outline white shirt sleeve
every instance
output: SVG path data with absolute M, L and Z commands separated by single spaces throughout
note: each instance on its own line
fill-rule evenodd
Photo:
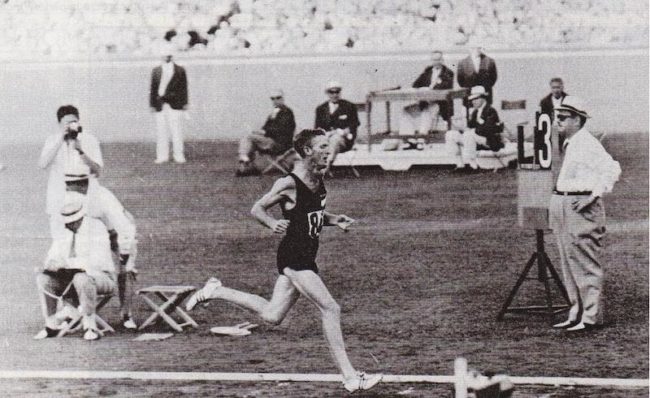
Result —
M 81 146 L 85 154 L 101 167 L 103 167 L 103 159 L 101 150 L 99 142 L 92 134 L 86 133 L 81 133 L 79 136 Z
M 596 170 L 596 173 L 598 177 L 592 191 L 592 196 L 602 196 L 602 194 L 611 192 L 615 184 L 619 179 L 621 172 L 620 164 L 612 158 L 610 154 L 606 152 L 602 145 L 597 145 L 590 149 L 591 155 L 590 157 L 593 161 L 593 166 Z

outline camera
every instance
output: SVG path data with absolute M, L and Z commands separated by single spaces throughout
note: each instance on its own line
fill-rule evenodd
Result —
M 67 132 L 65 136 L 65 138 L 72 139 L 72 140 L 76 139 L 78 135 L 83 131 L 82 126 L 78 125 L 74 126 L 72 126 L 68 127 Z

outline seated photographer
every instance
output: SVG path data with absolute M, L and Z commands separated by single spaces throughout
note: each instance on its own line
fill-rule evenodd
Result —
M 283 153 L 292 147 L 294 133 L 296 126 L 294 115 L 291 109 L 284 104 L 284 95 L 282 90 L 276 90 L 270 96 L 274 108 L 261 129 L 253 132 L 242 139 L 239 144 L 239 167 L 236 173 L 237 176 L 243 176 L 259 174 L 253 163 L 256 152 L 273 155 L 278 155 Z
M 450 153 L 455 157 L 456 163 L 456 167 L 455 171 L 474 171 L 478 170 L 477 157 L 477 150 L 482 149 L 497 151 L 503 148 L 504 144 L 501 135 L 503 127 L 500 121 L 497 111 L 487 103 L 487 93 L 484 87 L 480 86 L 474 86 L 467 100 L 471 101 L 472 107 L 471 115 L 466 130 L 462 131 L 456 130 L 451 130 L 446 133 L 446 145 Z
M 63 202 L 66 189 L 66 177 L 71 183 L 76 179 L 80 179 L 85 175 L 92 185 L 96 183 L 96 178 L 104 165 L 99 141 L 90 133 L 83 131 L 79 121 L 79 112 L 77 108 L 71 105 L 63 105 L 57 111 L 57 118 L 59 125 L 59 129 L 48 136 L 43 147 L 38 164 L 40 168 L 49 169 L 49 174 L 46 201 L 46 211 L 50 219 L 50 231 L 53 239 L 63 232 L 63 225 L 59 212 Z
M 82 324 L 85 340 L 96 340 L 100 338 L 95 319 L 98 294 L 111 294 L 115 289 L 115 273 L 105 226 L 97 219 L 86 216 L 87 206 L 83 197 L 79 194 L 68 196 L 60 213 L 64 231 L 52 243 L 43 266 L 37 277 L 37 285 L 40 292 L 41 304 L 46 327 L 34 336 L 35 340 L 57 336 L 60 327 L 55 315 L 59 301 L 69 293 L 76 295 L 82 316 Z M 125 263 L 129 259 L 126 253 L 121 260 Z
M 332 81 L 328 83 L 325 90 L 328 96 L 328 101 L 316 107 L 315 128 L 324 130 L 327 134 L 329 140 L 330 154 L 327 160 L 327 172 L 330 168 L 338 153 L 349 151 L 353 146 L 356 138 L 358 125 L 360 125 L 356 105 L 348 101 L 340 98 L 342 89 L 340 83 Z
M 420 101 L 404 107 L 400 118 L 399 135 L 428 134 L 433 126 L 433 120 L 440 115 L 446 121 L 453 113 L 453 109 L 449 109 L 447 101 Z M 454 74 L 451 70 L 444 65 L 442 52 L 438 51 L 433 51 L 431 57 L 431 65 L 425 68 L 421 75 L 415 81 L 411 87 L 424 90 L 440 90 L 453 88 Z

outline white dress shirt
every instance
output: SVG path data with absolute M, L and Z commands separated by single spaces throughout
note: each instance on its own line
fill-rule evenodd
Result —
M 551 97 L 553 108 L 558 108 L 562 103 L 563 97 L 557 98 L 556 98 L 553 96 L 551 96 Z
M 165 93 L 168 85 L 173 75 L 174 71 L 174 62 L 166 62 L 162 64 L 162 70 L 160 83 L 158 89 L 158 95 L 162 97 Z
M 64 178 L 65 174 L 85 174 L 90 175 L 90 184 L 96 184 L 95 176 L 90 174 L 90 170 L 89 166 L 85 164 L 77 150 L 73 148 L 73 143 L 64 141 L 61 144 L 62 139 L 60 131 L 52 134 L 47 138 L 41 154 L 41 159 L 57 145 L 61 145 L 53 159 L 49 164 L 41 164 L 41 168 L 49 167 L 49 175 L 46 198 L 46 212 L 51 215 L 58 214 L 62 207 L 64 202 L 64 196 L 66 188 Z M 78 139 L 83 150 L 86 155 L 101 167 L 103 167 L 103 162 L 101 150 L 99 142 L 93 135 L 87 132 L 83 132 L 78 135 Z
M 440 79 L 439 79 L 442 68 L 438 66 L 432 68 L 431 77 L 431 81 L 429 87 L 430 89 L 434 89 L 434 86 L 440 82 Z
M 334 113 L 338 108 L 338 103 L 335 103 L 330 101 L 329 103 L 328 101 L 329 111 L 330 115 Z
M 565 157 L 558 178 L 556 187 L 557 191 L 574 192 L 592 191 L 592 196 L 599 196 L 612 190 L 621 173 L 620 165 L 606 151 L 599 141 L 590 133 L 583 128 L 565 141 Z
M 45 261 L 45 268 L 49 269 L 51 264 L 55 264 L 57 268 L 80 269 L 85 270 L 88 275 L 93 276 L 106 272 L 115 272 L 114 264 L 111 256 L 108 236 L 105 225 L 99 220 L 91 217 L 85 217 L 75 235 L 68 227 L 59 237 L 53 241 L 50 248 Z

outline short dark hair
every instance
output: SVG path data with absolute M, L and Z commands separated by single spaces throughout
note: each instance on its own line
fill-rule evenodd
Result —
M 551 79 L 549 84 L 555 83 L 559 83 L 563 85 L 563 80 L 559 77 L 555 77 Z
M 293 144 L 294 148 L 299 155 L 304 158 L 305 156 L 305 147 L 310 147 L 313 139 L 318 136 L 326 136 L 325 131 L 321 129 L 303 129 L 294 137 Z
M 57 113 L 57 118 L 59 122 L 60 122 L 63 117 L 70 114 L 75 115 L 78 119 L 79 117 L 79 112 L 77 108 L 75 106 L 71 105 L 63 105 L 58 108 Z

